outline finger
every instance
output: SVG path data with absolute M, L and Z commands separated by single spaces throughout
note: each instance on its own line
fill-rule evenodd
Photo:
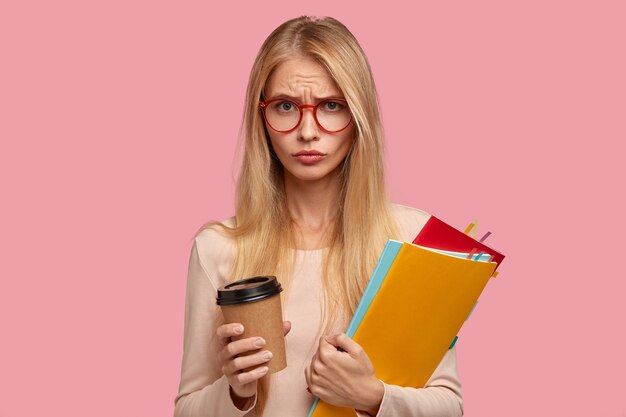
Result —
M 326 342 L 331 345 L 335 346 L 335 348 L 340 348 L 352 356 L 356 356 L 360 355 L 363 351 L 362 347 L 357 343 L 355 342 L 344 333 L 340 333 L 330 336 L 326 336 Z
M 259 352 L 251 355 L 239 356 L 228 362 L 228 363 L 223 370 L 225 374 L 229 375 L 239 373 L 239 371 L 245 369 L 258 366 L 267 362 L 273 357 L 272 353 L 266 350 Z
M 329 379 L 327 374 L 329 367 L 320 360 L 319 357 L 315 357 L 312 361 L 309 367 L 309 382 L 311 386 L 313 386 L 327 383 Z
M 218 327 L 216 331 L 217 336 L 222 339 L 227 339 L 231 337 L 236 336 L 243 334 L 244 329 L 242 324 L 238 323 L 227 323 L 229 324 L 224 324 Z
M 310 363 L 309 367 L 312 371 L 312 369 L 315 363 L 317 363 L 319 361 L 318 356 L 318 352 L 316 352 L 313 356 Z
M 248 338 L 242 339 L 228 343 L 222 350 L 223 358 L 227 360 L 243 353 L 257 350 L 264 347 L 266 342 L 263 338 L 257 337 Z
M 310 388 L 309 392 L 316 397 L 317 397 L 321 399 L 327 397 L 329 393 L 329 391 L 325 388 L 321 386 L 317 385 L 312 385 Z
M 234 385 L 244 385 L 256 381 L 266 375 L 269 369 L 267 366 L 265 366 L 249 371 L 235 374 L 228 378 L 229 384 Z
M 307 383 L 307 387 L 310 388 L 311 384 L 310 369 L 309 367 L 305 367 L 304 371 L 305 377 L 305 379 Z M 310 390 L 309 391 L 310 393 Z
M 334 344 L 329 342 L 327 337 L 321 337 L 317 353 L 318 361 L 323 363 L 329 366 L 333 358 L 339 353 L 338 349 Z
M 284 336 L 285 336 L 290 332 L 292 325 L 293 324 L 289 321 L 283 321 L 283 326 Z
M 314 382 L 315 380 L 315 376 L 320 376 L 325 373 L 327 368 L 325 364 L 320 360 L 316 360 L 318 361 L 313 362 L 310 367 L 311 369 L 311 377 Z

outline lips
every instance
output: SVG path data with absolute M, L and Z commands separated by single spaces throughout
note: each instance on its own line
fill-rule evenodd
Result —
M 323 153 L 315 150 L 310 150 L 308 151 L 301 151 L 295 154 L 294 155 L 294 156 L 307 155 L 324 155 Z
M 297 160 L 303 163 L 308 164 L 312 164 L 317 162 L 325 158 L 326 154 L 315 150 L 309 150 L 305 151 L 301 151 L 294 154 L 293 155 Z

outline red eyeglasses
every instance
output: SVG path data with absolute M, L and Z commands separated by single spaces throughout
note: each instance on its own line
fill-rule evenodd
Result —
M 323 100 L 316 105 L 306 104 L 299 104 L 293 101 L 282 98 L 278 98 L 267 101 L 260 101 L 259 106 L 262 111 L 267 125 L 275 131 L 281 133 L 289 133 L 295 129 L 300 125 L 303 115 L 303 110 L 308 108 L 312 109 L 314 118 L 318 126 L 326 133 L 337 133 L 346 129 L 349 125 L 352 119 L 349 108 L 345 100 L 336 98 Z

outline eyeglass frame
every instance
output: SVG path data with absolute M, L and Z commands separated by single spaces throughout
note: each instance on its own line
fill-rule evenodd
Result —
M 347 107 L 347 102 L 345 99 L 337 98 L 327 98 L 321 101 L 317 105 L 309 104 L 300 104 L 290 99 L 278 97 L 265 101 L 259 101 L 258 105 L 262 112 L 265 121 L 270 128 L 276 132 L 281 133 L 290 133 L 299 127 L 302 121 L 303 115 L 303 110 L 308 108 L 313 109 L 313 116 L 316 123 L 319 128 L 326 133 L 333 134 L 341 132 L 349 127 L 352 122 L 352 115 L 350 112 L 350 118 L 346 126 L 339 130 L 333 131 L 325 129 L 320 123 L 317 117 L 317 108 L 322 104 L 329 101 L 338 101 L 344 103 Z M 291 129 L 283 131 L 275 129 L 268 121 L 265 111 L 268 105 L 277 101 L 284 101 L 292 103 L 299 109 L 300 116 L 295 126 Z

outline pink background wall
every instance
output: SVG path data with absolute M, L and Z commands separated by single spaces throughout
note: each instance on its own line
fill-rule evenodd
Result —
M 380 93 L 387 137 L 389 180 L 393 200 L 433 212 L 461 229 L 478 217 L 480 234 L 493 231 L 488 241 L 508 255 L 499 277 L 490 283 L 457 345 L 468 417 L 514 416 L 626 416 L 624 269 L 624 152 L 626 105 L 624 3 L 619 1 L 424 2 L 411 6 L 388 0 L 366 9 L 361 2 L 220 2 L 99 1 L 4 1 L 0 7 L 0 179 L 1 183 L 0 250 L 0 417 L 42 416 L 171 416 L 179 377 L 186 270 L 192 235 L 203 222 L 233 214 L 234 154 L 248 72 L 262 40 L 282 21 L 302 14 L 331 15 L 343 21 L 359 39 L 370 60 Z

